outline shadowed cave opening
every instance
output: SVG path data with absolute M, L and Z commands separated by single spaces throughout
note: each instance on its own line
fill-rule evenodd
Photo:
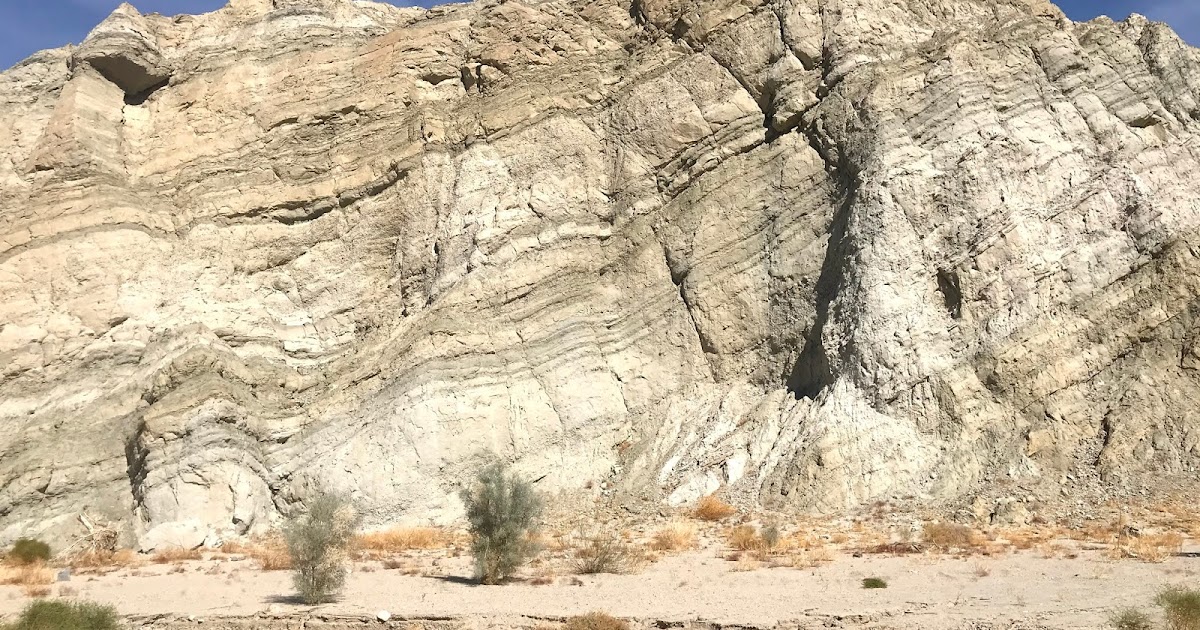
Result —
M 943 296 L 945 307 L 947 311 L 953 319 L 958 320 L 962 318 L 962 295 L 959 275 L 956 271 L 943 269 L 939 269 L 937 273 L 937 280 L 938 290 Z

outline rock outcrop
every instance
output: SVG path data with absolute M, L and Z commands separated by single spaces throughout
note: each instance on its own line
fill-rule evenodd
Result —
M 1200 461 L 1200 187 L 1200 55 L 1165 26 L 1136 17 L 1076 24 L 1043 0 L 518 0 L 409 10 L 360 0 L 236 0 L 213 14 L 167 18 L 122 6 L 78 47 L 41 52 L 0 76 L 0 541 L 25 533 L 69 537 L 81 512 L 118 521 L 146 548 L 262 531 L 320 484 L 353 493 L 372 523 L 455 518 L 458 485 L 489 449 L 509 458 L 551 492 L 603 493 L 631 506 L 687 503 L 711 491 L 774 508 L 831 511 L 898 497 L 948 508 L 1006 499 L 1014 486 L 1037 496 L 1102 496 L 1195 482 Z

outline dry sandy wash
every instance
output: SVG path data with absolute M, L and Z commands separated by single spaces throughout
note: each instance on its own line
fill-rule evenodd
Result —
M 550 533 L 543 536 L 544 552 L 513 581 L 496 587 L 475 584 L 464 535 L 433 530 L 392 530 L 390 535 L 362 537 L 347 588 L 339 602 L 310 608 L 295 600 L 288 570 L 264 571 L 263 564 L 278 561 L 269 543 L 149 556 L 118 555 L 121 566 L 74 569 L 70 580 L 49 587 L 49 597 L 77 597 L 113 605 L 138 628 L 203 628 L 229 630 L 387 627 L 432 630 L 459 628 L 555 629 L 566 617 L 599 610 L 632 621 L 634 628 L 801 628 L 824 627 L 949 629 L 968 628 L 1100 628 L 1119 607 L 1147 608 L 1165 586 L 1195 587 L 1200 581 L 1200 546 L 1194 538 L 1146 533 L 1122 534 L 1138 526 L 1093 526 L 1072 530 L 1050 526 L 1002 530 L 941 529 L 927 522 L 910 543 L 865 522 L 803 527 L 783 535 L 769 553 L 761 550 L 757 524 L 714 524 L 683 520 L 639 528 L 609 523 L 619 533 L 629 560 L 624 574 L 579 575 L 577 569 L 579 549 L 593 535 Z M 0 585 L 0 617 L 17 613 L 28 601 L 25 588 Z M 875 576 L 888 582 L 885 589 L 864 589 L 862 581 Z M 375 619 L 380 610 L 393 616 L 388 625 Z M 1151 542 L 1171 540 L 1157 550 Z

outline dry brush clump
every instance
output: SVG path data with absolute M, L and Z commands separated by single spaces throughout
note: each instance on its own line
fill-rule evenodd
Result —
M 27 596 L 45 596 L 40 594 L 44 589 L 48 595 L 49 585 L 53 584 L 55 577 L 54 571 L 47 567 L 44 561 L 38 560 L 29 564 L 0 566 L 0 585 L 19 586 Z
M 264 571 L 292 570 L 293 566 L 291 557 L 284 534 L 278 530 L 264 535 L 255 537 L 245 542 L 231 541 L 224 544 L 220 549 L 223 553 L 244 555 L 259 564 L 259 568 Z
M 700 520 L 712 522 L 720 521 L 737 513 L 737 509 L 719 499 L 714 495 L 708 495 L 701 498 L 697 503 L 693 511 L 693 516 Z
M 648 546 L 655 551 L 671 552 L 689 550 L 695 548 L 698 544 L 698 535 L 696 526 L 690 523 L 675 522 L 662 527 L 656 530 Z
M 462 493 L 472 540 L 472 551 L 475 557 L 477 578 L 485 584 L 498 584 L 514 574 L 516 570 L 534 556 L 539 550 L 534 538 L 535 522 L 542 510 L 542 500 L 530 483 L 513 473 L 502 462 L 495 462 L 484 467 L 478 474 L 473 485 Z
M 1152 618 L 1144 612 L 1135 608 L 1127 608 L 1118 611 L 1111 616 L 1108 623 L 1116 630 L 1153 630 L 1154 626 Z
M 359 534 L 356 538 L 354 544 L 355 549 L 366 552 L 387 553 L 393 554 L 414 550 L 435 549 L 447 546 L 452 538 L 442 529 L 423 527 L 395 527 L 384 530 Z
M 79 551 L 68 557 L 66 564 L 72 568 L 79 570 L 112 569 L 139 566 L 142 562 L 137 552 L 130 549 L 121 549 L 113 551 L 93 550 Z
M 740 551 L 756 551 L 764 548 L 765 544 L 756 528 L 750 525 L 743 524 L 734 527 L 729 530 L 726 537 L 728 545 L 733 549 Z
M 599 526 L 581 536 L 582 544 L 576 547 L 574 566 L 576 572 L 582 574 L 598 574 L 602 573 L 619 574 L 632 572 L 647 559 L 621 535 L 611 530 Z
M 1130 558 L 1153 563 L 1160 563 L 1182 552 L 1184 537 L 1176 532 L 1169 532 L 1158 534 L 1144 534 L 1136 536 L 1120 536 L 1112 549 L 1113 555 L 1120 558 Z
M 580 615 L 569 618 L 564 622 L 563 630 L 629 630 L 630 625 L 626 621 L 601 612 L 592 612 L 582 615 Z
M 332 492 L 321 492 L 310 502 L 306 513 L 289 521 L 284 533 L 294 572 L 293 579 L 296 590 L 304 602 L 311 605 L 333 601 L 343 586 L 348 573 L 349 553 L 359 521 L 358 513 L 346 498 Z
M 174 564 L 185 561 L 194 560 L 199 560 L 203 558 L 203 551 L 199 548 L 188 548 L 174 547 L 157 550 L 150 558 L 151 564 Z
M 922 542 L 926 548 L 946 552 L 956 551 L 961 552 L 972 552 L 985 550 L 987 540 L 972 528 L 961 524 L 944 522 L 936 523 L 931 522 L 923 524 L 922 531 Z

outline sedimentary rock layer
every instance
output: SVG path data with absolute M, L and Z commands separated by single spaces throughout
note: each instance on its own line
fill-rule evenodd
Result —
M 1139 18 L 1073 23 L 1043 0 L 516 0 L 411 10 L 356 0 L 236 0 L 213 14 L 167 18 L 122 6 L 77 47 L 41 52 L 0 76 L 0 540 L 26 533 L 68 537 L 82 512 L 120 522 L 145 548 L 262 531 L 321 485 L 352 493 L 372 524 L 457 516 L 457 488 L 487 450 L 508 458 L 550 492 L 603 493 L 631 505 L 683 504 L 712 491 L 765 507 L 833 511 L 894 497 L 947 506 L 982 497 L 981 518 L 1004 489 L 1075 487 L 1111 492 L 1195 480 L 1200 456 L 1199 187 L 1200 55 L 1165 26 Z

